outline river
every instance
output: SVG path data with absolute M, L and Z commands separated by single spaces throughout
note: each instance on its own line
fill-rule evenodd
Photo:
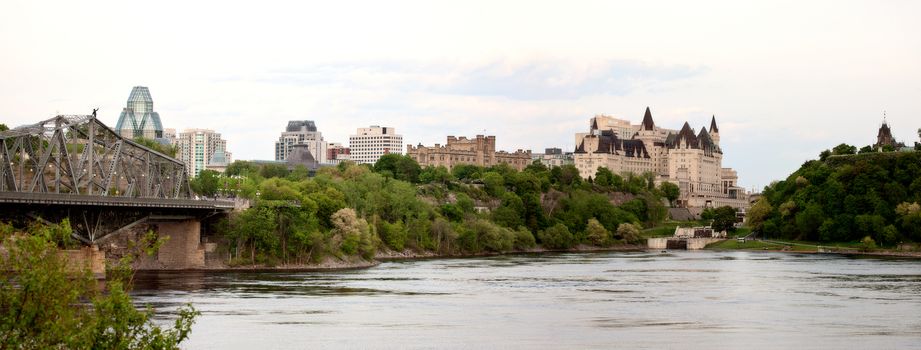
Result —
M 484 348 L 689 348 L 694 349 L 921 348 L 921 260 L 854 258 L 831 255 L 700 251 L 696 252 L 625 252 L 502 256 L 479 258 L 394 261 L 364 270 L 315 272 L 149 272 L 136 275 L 135 301 L 156 307 L 160 321 L 167 321 L 178 306 L 190 302 L 202 312 L 184 349 L 423 348 L 479 349 Z

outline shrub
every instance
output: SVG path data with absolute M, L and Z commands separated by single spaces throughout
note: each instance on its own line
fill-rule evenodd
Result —
M 573 237 L 569 230 L 565 225 L 559 223 L 538 233 L 538 237 L 545 248 L 552 249 L 567 249 L 571 247 L 573 243 Z

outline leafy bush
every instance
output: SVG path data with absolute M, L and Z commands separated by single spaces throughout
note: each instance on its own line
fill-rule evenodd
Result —
M 540 232 L 537 235 L 541 243 L 545 248 L 552 249 L 569 249 L 573 244 L 573 236 L 567 227 L 562 224 L 557 224 Z

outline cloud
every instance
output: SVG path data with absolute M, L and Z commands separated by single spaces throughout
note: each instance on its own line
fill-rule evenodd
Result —
M 441 62 L 375 61 L 315 65 L 291 69 L 280 69 L 254 75 L 221 80 L 240 81 L 253 81 L 262 83 L 303 86 L 327 86 L 354 89 L 387 89 L 391 91 L 435 93 L 449 95 L 501 97 L 516 100 L 558 100 L 573 99 L 593 95 L 623 96 L 639 90 L 660 87 L 665 83 L 687 79 L 706 73 L 708 68 L 677 65 L 660 65 L 628 60 L 581 61 L 540 58 L 519 60 L 491 60 L 475 63 Z

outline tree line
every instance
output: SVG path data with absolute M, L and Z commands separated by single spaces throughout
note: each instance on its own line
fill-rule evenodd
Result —
M 887 247 L 902 242 L 921 242 L 921 152 L 860 152 L 853 146 L 843 144 L 822 153 L 819 160 L 809 160 L 786 179 L 773 183 L 765 188 L 762 198 L 749 210 L 750 222 L 754 228 L 769 237 L 824 242 L 856 242 L 868 238 Z
M 390 153 L 371 166 L 344 162 L 334 167 L 321 167 L 313 177 L 301 167 L 290 170 L 280 165 L 260 165 L 243 161 L 233 162 L 222 175 L 205 171 L 193 181 L 193 189 L 204 195 L 227 194 L 252 199 L 253 207 L 230 217 L 219 226 L 218 231 L 233 263 L 303 264 L 329 257 L 344 258 L 357 255 L 370 260 L 378 250 L 431 252 L 443 255 L 517 251 L 540 247 L 548 249 L 566 249 L 579 245 L 606 246 L 638 242 L 640 229 L 661 223 L 667 216 L 666 203 L 677 198 L 677 186 L 670 184 L 655 186 L 654 177 L 648 174 L 620 176 L 602 167 L 592 179 L 583 180 L 573 165 L 549 168 L 536 161 L 520 172 L 504 164 L 488 167 L 458 165 L 449 170 L 444 167 L 422 167 L 409 157 Z

